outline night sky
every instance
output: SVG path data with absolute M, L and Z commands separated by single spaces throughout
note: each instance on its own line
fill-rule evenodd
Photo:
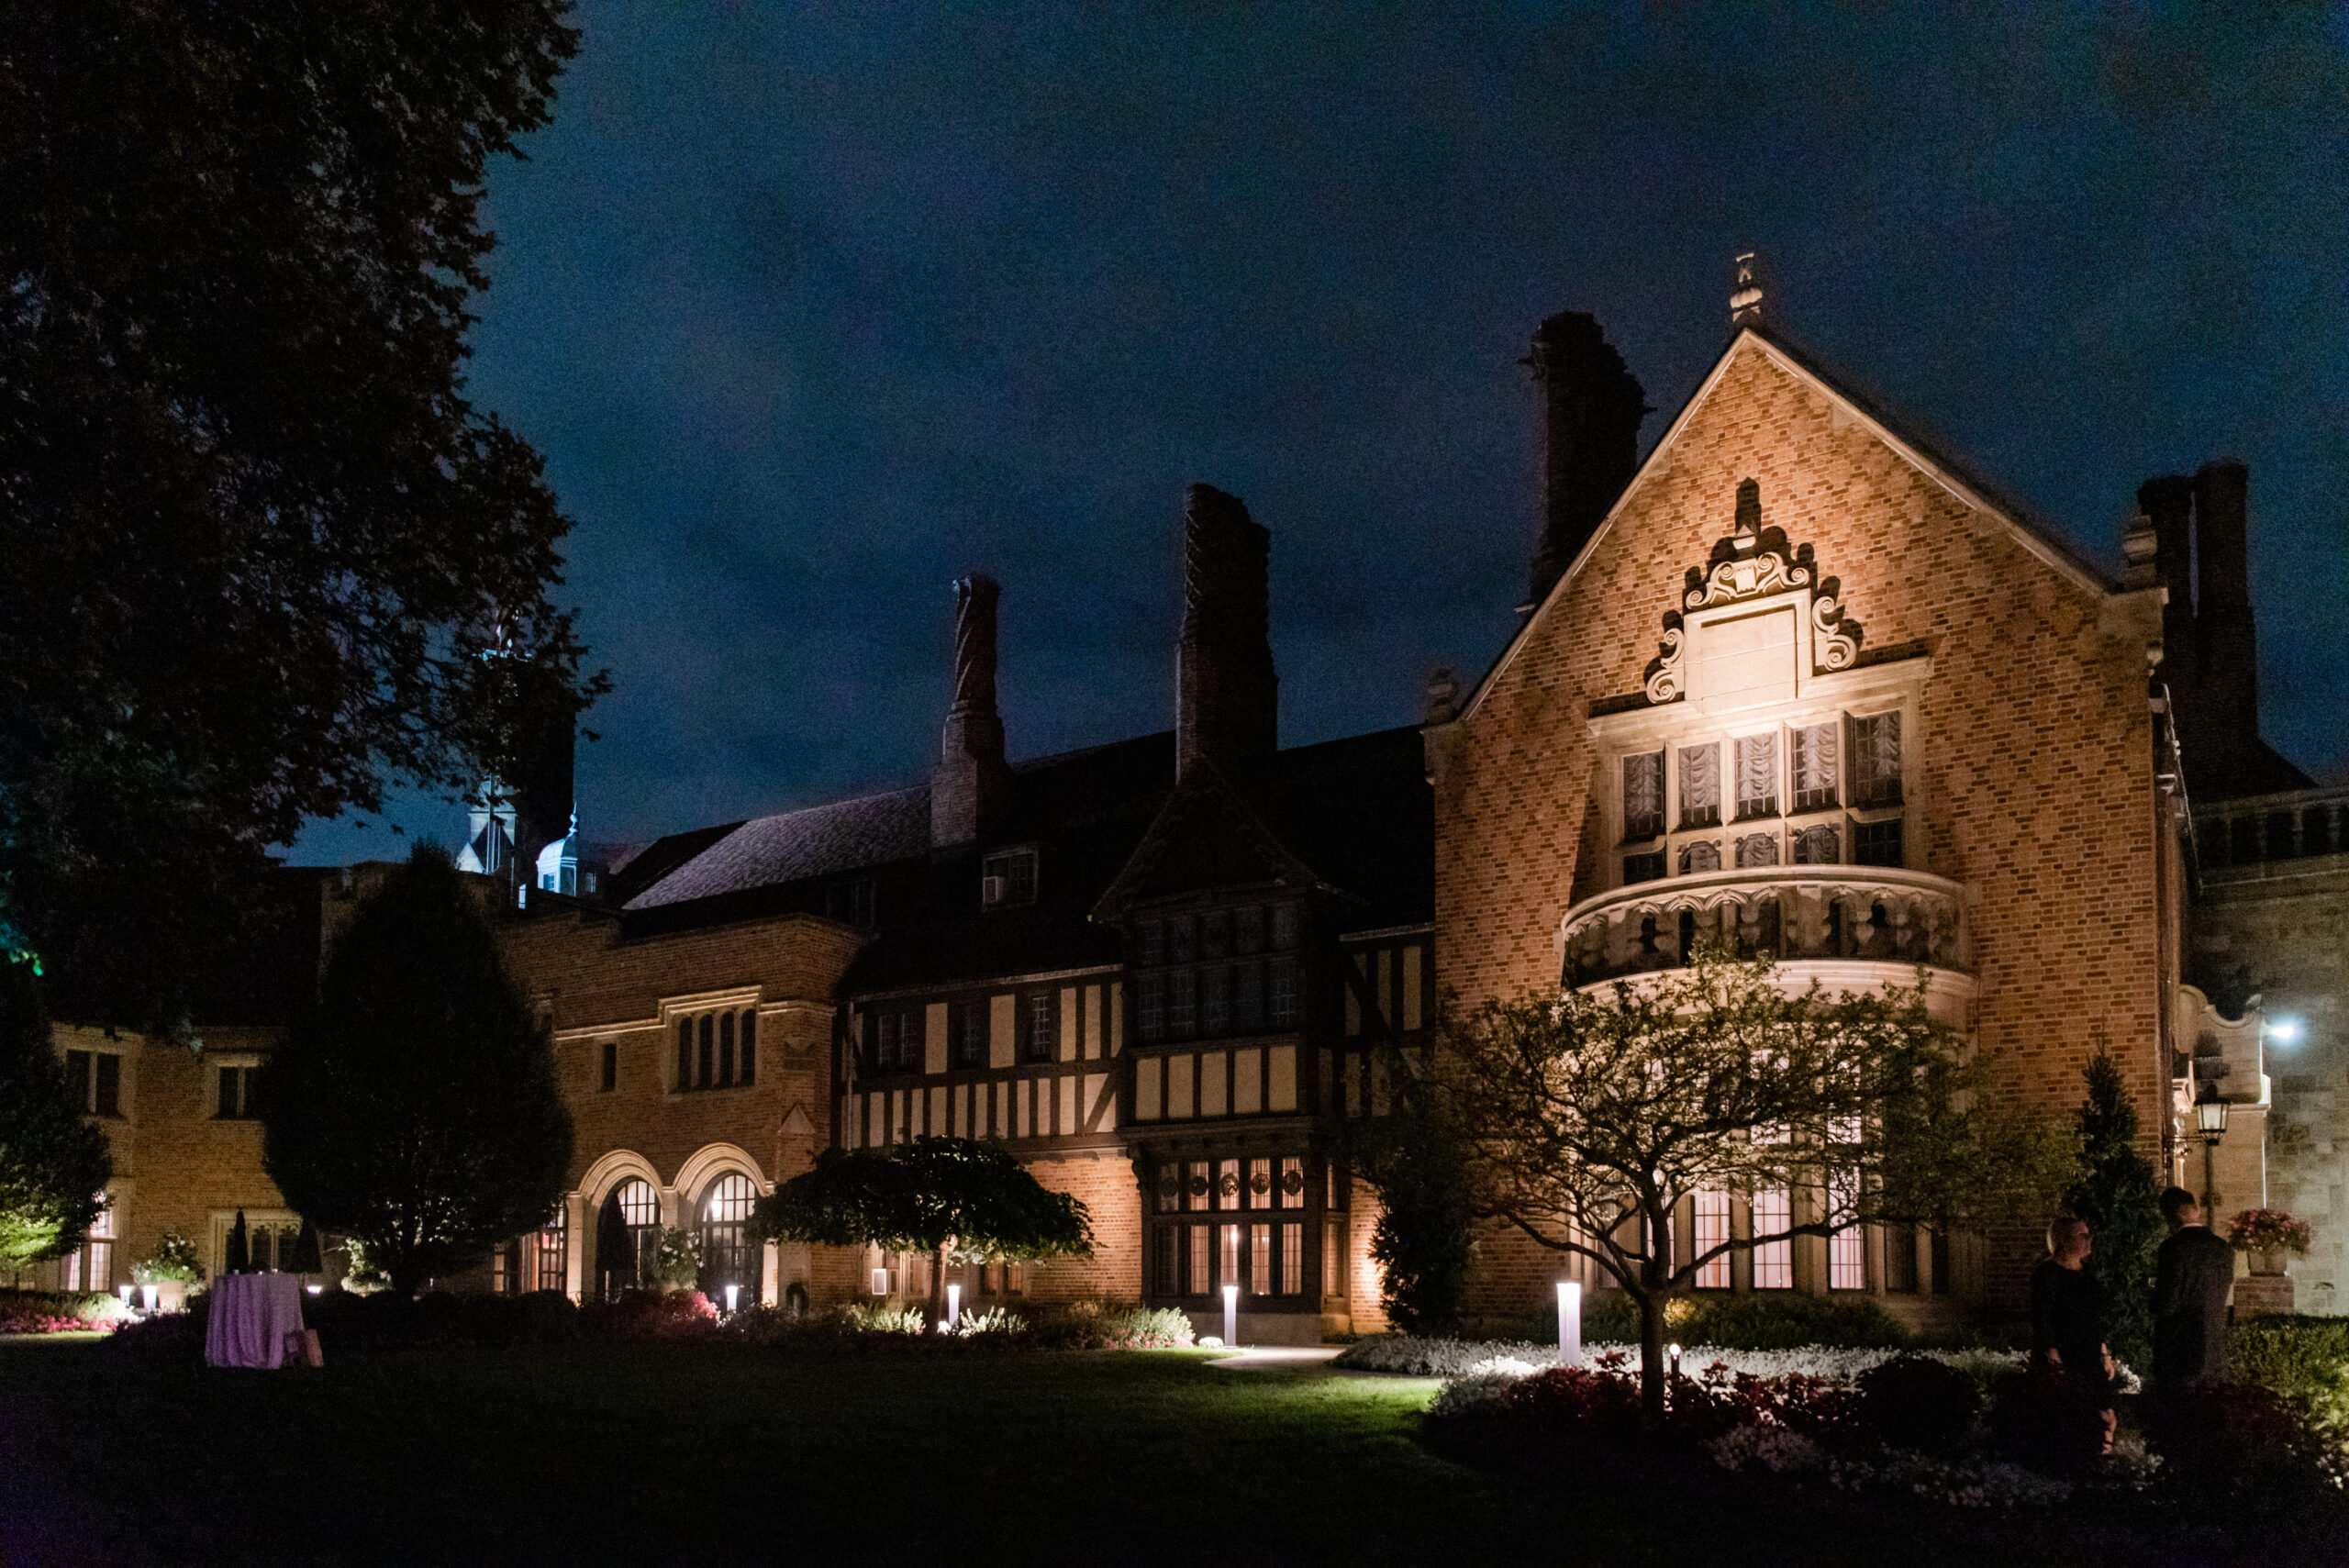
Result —
M 1414 721 L 1431 663 L 1480 674 L 1513 629 L 1537 523 L 1535 393 L 1519 361 L 1542 316 L 1591 310 L 1648 390 L 1652 444 L 1723 346 L 1733 252 L 1759 249 L 1771 312 L 2111 565 L 2138 482 L 2227 454 L 2248 462 L 2266 733 L 2321 779 L 2349 780 L 2349 646 L 2334 621 L 2349 595 L 2349 32 L 2337 7 L 2257 28 L 1975 11 L 1963 22 L 1679 12 L 1532 19 L 1190 5 L 1167 17 L 867 5 L 824 12 L 641 1 L 588 5 L 553 125 L 492 173 L 493 289 L 481 302 L 470 393 L 539 445 L 573 530 L 563 589 L 617 690 L 587 716 L 578 789 L 586 838 L 633 840 L 925 777 L 946 698 L 952 577 L 980 568 L 1004 582 L 1001 699 L 1015 759 L 1171 726 L 1182 486 L 1199 479 L 1239 494 L 1273 534 L 1274 633 L 1286 745 Z M 403 853 L 404 839 L 347 822 L 313 828 L 294 858 L 318 862 Z M 390 819 L 453 844 L 462 816 L 408 796 Z

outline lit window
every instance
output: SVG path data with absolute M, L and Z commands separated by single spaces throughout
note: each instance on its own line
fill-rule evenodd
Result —
M 1302 1260 L 1304 1225 L 1293 1222 L 1280 1225 L 1279 1294 L 1289 1296 L 1302 1295 L 1305 1285 Z
M 606 1199 L 597 1229 L 596 1262 L 607 1300 L 624 1290 L 642 1288 L 651 1284 L 653 1262 L 661 1229 L 658 1198 L 651 1184 L 639 1177 L 623 1183 Z
M 988 855 L 983 862 L 983 905 L 987 907 L 1028 906 L 1036 902 L 1038 881 L 1038 851 L 1028 849 Z
M 532 1289 L 563 1291 L 568 1289 L 567 1266 L 567 1210 L 559 1205 L 550 1221 L 536 1233 L 531 1250 L 535 1267 Z
M 1034 994 L 1029 1000 L 1029 1059 L 1041 1062 L 1053 1060 L 1057 1044 L 1054 997 L 1051 992 Z
M 1306 1182 L 1302 1159 L 1297 1157 L 1285 1157 L 1280 1162 L 1279 1190 L 1279 1207 L 1286 1208 L 1302 1208 L 1306 1202 Z
M 1777 815 L 1777 793 L 1776 733 L 1771 732 L 1737 739 L 1733 743 L 1737 777 L 1737 816 L 1741 820 Z
M 1829 1240 L 1829 1285 L 1831 1290 L 1858 1290 L 1866 1288 L 1865 1234 L 1857 1225 L 1847 1225 L 1832 1233 Z M 1831 1214 L 1851 1214 L 1858 1197 L 1858 1175 L 1847 1171 L 1835 1175 L 1831 1184 L 1830 1200 Z
M 1219 1284 L 1241 1284 L 1241 1246 L 1242 1228 L 1235 1223 L 1216 1227 L 1220 1239 Z
M 1792 733 L 1794 807 L 1798 812 L 1834 806 L 1837 783 L 1836 727 L 1831 723 L 1796 728 Z
M 1622 761 L 1624 840 L 1630 842 L 1653 839 L 1664 831 L 1664 756 L 1662 751 L 1626 757 Z
M 1679 826 L 1684 828 L 1717 826 L 1720 819 L 1721 794 L 1720 772 L 1720 749 L 1716 744 L 1680 748 L 1678 754 L 1679 785 Z
M 1205 1296 L 1211 1293 L 1213 1283 L 1210 1235 L 1210 1227 L 1204 1225 L 1189 1226 L 1188 1269 L 1186 1295 Z
M 1249 1226 L 1250 1252 L 1249 1294 L 1255 1296 L 1273 1295 L 1273 1227 L 1265 1223 Z
M 751 1179 L 738 1172 L 719 1176 L 704 1194 L 700 1214 L 702 1257 L 700 1286 L 707 1295 L 721 1296 L 727 1284 L 736 1285 L 755 1300 L 759 1286 L 756 1267 L 758 1249 L 749 1235 L 748 1223 L 758 1194 Z
M 1693 1196 L 1693 1249 L 1698 1258 L 1716 1248 L 1724 1246 L 1730 1239 L 1730 1196 L 1725 1191 L 1700 1191 Z M 1728 1289 L 1731 1284 L 1729 1253 L 1725 1251 L 1699 1266 L 1694 1282 L 1698 1289 Z
M 1753 1249 L 1753 1289 L 1793 1289 L 1792 1240 L 1783 1238 L 1791 1224 L 1790 1194 L 1784 1188 L 1755 1193 L 1752 1200 L 1753 1235 L 1757 1238 L 1779 1236 L 1780 1240 L 1764 1241 Z

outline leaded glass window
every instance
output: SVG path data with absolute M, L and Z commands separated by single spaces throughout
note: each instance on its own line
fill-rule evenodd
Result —
M 1792 1240 L 1782 1239 L 1754 1246 L 1752 1256 L 1753 1289 L 1793 1289 Z M 1782 1236 L 1791 1224 L 1790 1195 L 1785 1188 L 1754 1193 L 1752 1202 L 1753 1237 Z
M 730 1172 L 713 1182 L 703 1196 L 700 1217 L 702 1251 L 701 1287 L 707 1294 L 720 1295 L 728 1284 L 736 1285 L 755 1298 L 757 1292 L 756 1247 L 749 1236 L 748 1224 L 758 1194 L 749 1176 Z
M 1852 723 L 1852 805 L 1862 807 L 1900 805 L 1902 795 L 1900 728 L 1898 712 L 1853 718 Z
M 1664 831 L 1664 756 L 1662 751 L 1628 756 L 1623 759 L 1623 838 L 1627 842 L 1654 838 Z
M 1709 744 L 1679 749 L 1679 819 L 1682 828 L 1714 826 L 1720 820 L 1721 789 L 1719 746 Z
M 1730 1196 L 1725 1191 L 1700 1191 L 1693 1196 L 1693 1255 L 1698 1257 L 1727 1243 L 1730 1238 Z M 1698 1289 L 1728 1289 L 1731 1284 L 1730 1255 L 1725 1251 L 1698 1267 L 1695 1282 Z
M 1792 730 L 1792 748 L 1794 809 L 1801 811 L 1831 807 L 1836 802 L 1837 774 L 1836 727 L 1831 723 L 1799 728 Z
M 1739 738 L 1734 743 L 1737 775 L 1737 816 L 1741 820 L 1776 815 L 1778 787 L 1776 732 Z
M 1735 862 L 1740 869 L 1772 866 L 1779 862 L 1778 835 L 1773 831 L 1743 835 L 1737 840 L 1735 847 Z
M 1716 872 L 1721 868 L 1720 846 L 1712 840 L 1701 840 L 1684 846 L 1679 854 L 1679 872 L 1683 875 Z
M 1831 825 L 1819 824 L 1805 828 L 1796 836 L 1794 843 L 1794 860 L 1796 864 L 1840 864 L 1841 854 L 1838 830 Z

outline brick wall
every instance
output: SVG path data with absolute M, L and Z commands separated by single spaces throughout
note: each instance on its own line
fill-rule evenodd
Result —
M 1039 1301 L 1062 1301 L 1090 1296 L 1138 1302 L 1141 1299 L 1141 1211 L 1137 1173 L 1130 1160 L 1115 1155 L 1033 1158 L 1026 1166 L 1039 1183 L 1052 1191 L 1073 1194 L 1086 1205 L 1094 1230 L 1097 1251 L 1090 1260 L 1063 1260 L 1032 1266 L 1029 1294 Z
M 1764 522 L 1816 549 L 1820 574 L 1838 579 L 1844 610 L 1865 627 L 1864 650 L 1919 641 L 1933 660 L 1921 706 L 1920 837 L 1909 862 L 1976 890 L 1977 1036 L 2008 1095 L 2066 1107 L 2081 1095 L 2080 1065 L 2103 1039 L 2121 1060 L 2156 1153 L 2162 1084 L 2154 806 L 2142 619 L 2042 560 L 1902 458 L 1747 337 L 1675 440 L 1471 711 L 1438 740 L 1436 903 L 1443 983 L 1469 1002 L 1557 983 L 1556 930 L 1567 906 L 1600 887 L 1591 702 L 1639 690 L 1686 573 L 1731 528 L 1739 482 L 1758 480 Z M 1475 1309 L 1500 1315 L 1531 1308 L 1527 1270 L 1497 1261 Z M 2010 1313 L 2024 1256 L 2009 1237 L 1991 1262 L 1994 1307 Z

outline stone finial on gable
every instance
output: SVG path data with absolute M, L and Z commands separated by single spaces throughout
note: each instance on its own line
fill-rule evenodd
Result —
M 1746 251 L 1739 254 L 1735 261 L 1735 284 L 1731 304 L 1732 325 L 1746 325 L 1760 318 L 1764 292 L 1758 281 L 1755 252 Z

